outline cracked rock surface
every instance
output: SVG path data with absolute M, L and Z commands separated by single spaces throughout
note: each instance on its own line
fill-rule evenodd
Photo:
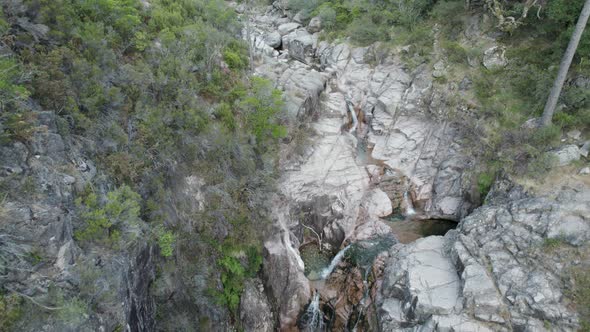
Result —
M 408 245 L 398 244 L 391 249 L 382 288 L 378 297 L 379 322 L 382 330 L 457 331 L 543 331 L 547 322 L 558 331 L 576 331 L 578 327 L 577 313 L 572 309 L 564 293 L 567 270 L 581 262 L 566 256 L 550 254 L 542 247 L 547 239 L 558 239 L 575 247 L 588 240 L 590 205 L 590 190 L 586 187 L 564 189 L 551 196 L 543 197 L 528 197 L 520 188 L 499 182 L 488 198 L 489 204 L 478 209 L 461 221 L 457 229 L 448 233 L 443 237 L 427 237 Z

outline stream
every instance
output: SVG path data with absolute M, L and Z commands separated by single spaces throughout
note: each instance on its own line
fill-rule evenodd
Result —
M 411 82 L 400 64 L 392 63 L 380 72 L 343 44 L 322 46 L 317 34 L 312 35 L 289 19 L 275 6 L 249 18 L 248 35 L 257 55 L 254 60 L 254 73 L 274 81 L 283 92 L 290 120 L 309 124 L 309 130 L 315 132 L 314 140 L 301 158 L 285 162 L 279 185 L 288 205 L 281 210 L 289 211 L 287 216 L 277 209 L 280 242 L 290 266 L 298 271 L 290 270 L 282 284 L 295 283 L 307 293 L 297 298 L 299 302 L 283 298 L 282 289 L 277 289 L 281 329 L 290 329 L 295 321 L 300 330 L 312 331 L 335 330 L 366 331 L 375 327 L 372 291 L 378 285 L 382 270 L 378 262 L 386 257 L 388 249 L 397 243 L 408 243 L 425 236 L 442 235 L 457 224 L 438 220 L 422 220 L 424 202 L 414 204 L 414 196 L 424 181 L 420 162 L 432 156 L 431 146 L 438 148 L 431 138 L 438 139 L 436 126 L 429 127 L 420 122 L 409 122 L 394 129 L 403 121 L 396 107 L 387 107 L 402 101 Z M 278 30 L 281 36 L 280 46 L 271 47 L 266 44 L 268 36 Z M 328 49 L 331 53 L 327 58 L 322 55 L 320 49 Z M 270 276 L 283 275 L 283 271 L 270 272 Z M 278 256 L 277 245 L 271 247 Z

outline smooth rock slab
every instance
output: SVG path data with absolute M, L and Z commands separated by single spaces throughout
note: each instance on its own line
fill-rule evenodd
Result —
M 292 23 L 288 23 L 282 24 L 280 25 L 277 30 L 280 35 L 283 36 L 284 36 L 292 32 L 301 26 L 300 25 L 299 23 L 291 22 Z
M 368 212 L 369 216 L 380 217 L 384 217 L 389 216 L 392 212 L 392 205 L 390 200 L 386 193 L 377 188 L 368 194 L 368 196 L 364 205 Z

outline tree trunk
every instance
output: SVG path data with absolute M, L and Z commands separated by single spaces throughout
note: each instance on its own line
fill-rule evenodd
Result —
M 586 0 L 585 4 L 582 10 L 574 31 L 570 40 L 568 46 L 560 64 L 559 72 L 555 80 L 548 99 L 544 109 L 541 122 L 543 126 L 547 126 L 551 124 L 552 118 L 564 83 L 573 58 L 587 22 L 590 15 L 590 0 Z

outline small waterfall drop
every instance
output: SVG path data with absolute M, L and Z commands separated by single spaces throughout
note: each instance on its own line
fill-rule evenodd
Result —
M 411 216 L 416 214 L 411 199 L 410 200 L 408 191 L 405 191 L 403 196 L 405 205 L 406 205 L 406 216 Z
M 316 292 L 304 315 L 305 319 L 305 331 L 312 331 L 314 332 L 323 330 L 323 323 L 324 325 L 323 314 L 320 308 L 320 294 L 316 290 Z
M 337 254 L 333 259 L 329 266 L 324 269 L 321 273 L 320 276 L 322 280 L 327 278 L 338 264 L 339 264 L 347 250 L 351 247 L 348 245 Z
M 283 239 L 284 243 L 288 250 L 295 258 L 300 269 L 304 271 L 305 266 L 303 261 L 300 256 L 295 250 L 292 245 L 290 239 L 288 230 L 285 227 L 283 235 Z
M 346 101 L 347 108 L 351 115 L 352 120 L 353 124 L 349 131 L 349 133 L 353 133 L 357 128 L 358 124 L 358 121 L 356 113 L 353 106 L 352 102 L 348 101 Z

